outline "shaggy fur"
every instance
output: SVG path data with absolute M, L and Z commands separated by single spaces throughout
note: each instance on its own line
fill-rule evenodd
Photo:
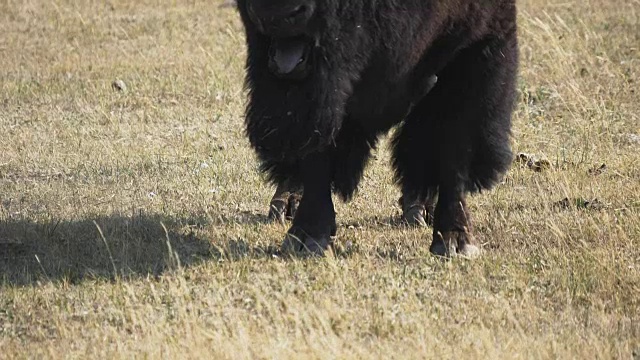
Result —
M 261 161 L 263 169 L 276 184 L 288 181 L 299 186 L 304 183 L 303 163 L 319 154 L 326 154 L 332 189 L 348 201 L 356 189 L 371 151 L 380 135 L 399 125 L 393 141 L 393 164 L 404 193 L 426 193 L 438 188 L 443 209 L 448 208 L 445 202 L 464 201 L 462 193 L 492 188 L 507 169 L 512 157 L 509 145 L 510 121 L 514 98 L 517 63 L 516 11 L 515 0 L 238 0 L 238 6 L 245 28 L 248 48 L 247 69 L 248 104 L 246 116 L 247 134 Z M 316 11 L 307 31 L 316 36 L 312 57 L 313 69 L 306 78 L 294 81 L 275 77 L 268 69 L 270 36 L 261 32 L 248 14 L 248 4 L 264 6 L 268 2 L 271 7 L 313 3 Z M 470 224 L 457 225 L 455 210 L 442 210 L 440 230 L 460 230 Z M 436 73 L 439 83 L 425 95 L 426 82 Z

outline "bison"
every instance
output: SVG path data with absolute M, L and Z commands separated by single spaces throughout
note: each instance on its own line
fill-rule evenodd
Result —
M 518 62 L 518 49 L 515 0 L 277 0 L 237 0 L 237 6 L 244 26 L 247 46 L 246 85 L 249 91 L 245 122 L 247 135 L 261 162 L 261 169 L 282 189 L 304 189 L 303 195 L 283 244 L 283 249 L 323 254 L 337 230 L 332 191 L 347 201 L 353 196 L 370 155 L 380 136 L 395 127 L 393 141 L 393 165 L 405 202 L 420 204 L 437 194 L 430 251 L 441 256 L 477 256 L 481 250 L 473 235 L 470 216 L 466 203 L 467 194 L 492 188 L 507 170 L 512 158 L 509 142 Z

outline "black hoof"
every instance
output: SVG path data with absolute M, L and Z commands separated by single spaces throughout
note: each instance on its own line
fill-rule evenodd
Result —
M 287 208 L 287 202 L 283 200 L 272 200 L 270 204 L 270 208 L 268 216 L 271 221 L 280 223 L 284 224 L 285 223 Z
M 291 220 L 294 218 L 300 203 L 301 197 L 301 195 L 294 193 L 289 196 L 288 200 L 288 204 L 285 215 L 287 220 Z
M 326 252 L 332 244 L 332 240 L 330 236 L 326 235 L 326 236 L 311 237 L 300 228 L 292 228 L 286 235 L 281 247 L 283 253 L 287 253 L 291 254 L 300 255 L 306 254 L 318 256 L 324 256 Z
M 272 199 L 270 203 L 270 207 L 268 216 L 271 221 L 280 223 L 284 224 L 286 220 L 291 220 L 294 218 L 296 213 L 299 206 L 301 196 L 298 194 L 292 194 L 284 198 L 276 198 Z
M 437 193 L 430 192 L 426 199 L 422 199 L 422 197 L 412 198 L 403 195 L 399 200 L 399 203 L 403 211 L 402 218 L 404 222 L 410 226 L 423 227 L 433 226 L 435 204 L 437 197 Z
M 459 231 L 449 231 L 444 233 L 438 232 L 434 232 L 432 243 L 430 247 L 430 252 L 435 255 L 448 258 L 455 257 L 460 257 L 470 259 L 478 258 L 481 255 L 482 251 L 471 234 L 467 232 Z
M 414 205 L 403 211 L 403 219 L 409 226 L 420 227 L 427 227 L 428 225 L 425 219 L 425 210 L 424 206 L 420 205 Z

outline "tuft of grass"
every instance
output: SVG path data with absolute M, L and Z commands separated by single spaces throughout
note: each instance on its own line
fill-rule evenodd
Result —
M 640 7 L 637 1 L 601 0 L 566 3 L 547 0 L 519 1 L 521 46 L 520 97 L 514 120 L 514 149 L 549 161 L 540 172 L 516 163 L 497 190 L 470 199 L 476 233 L 488 252 L 480 260 L 441 262 L 427 254 L 431 231 L 398 226 L 399 209 L 386 146 L 379 149 L 353 202 L 336 207 L 340 224 L 337 257 L 326 259 L 280 258 L 277 248 L 287 228 L 266 222 L 267 203 L 273 189 L 258 175 L 255 158 L 243 135 L 243 34 L 236 12 L 213 1 L 113 1 L 101 3 L 70 1 L 0 1 L 0 189 L 0 358 L 302 358 L 629 358 L 640 352 L 640 103 L 636 88 L 640 73 Z

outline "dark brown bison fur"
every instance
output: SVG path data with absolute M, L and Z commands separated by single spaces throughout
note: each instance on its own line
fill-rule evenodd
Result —
M 474 241 L 449 232 L 470 232 L 470 223 L 464 202 L 464 193 L 490 189 L 507 169 L 512 159 L 509 141 L 518 57 L 515 0 L 238 0 L 238 8 L 245 27 L 248 49 L 246 78 L 249 96 L 246 118 L 246 132 L 269 178 L 276 183 L 290 182 L 306 189 L 299 209 L 310 208 L 304 213 L 329 213 L 313 220 L 324 225 L 312 224 L 311 215 L 295 216 L 292 232 L 299 227 L 301 236 L 317 239 L 327 236 L 329 225 L 336 226 L 331 202 L 331 213 L 317 209 L 325 200 L 311 199 L 307 189 L 325 177 L 333 190 L 348 200 L 356 189 L 371 151 L 376 145 L 379 136 L 398 124 L 393 141 L 396 177 L 405 194 L 424 194 L 437 188 L 440 199 L 436 208 L 433 251 L 437 242 L 458 241 L 456 251 Z M 309 75 L 300 79 L 285 79 L 275 76 L 269 68 L 271 41 L 277 36 L 258 26 L 250 9 L 276 9 L 301 4 L 314 10 L 303 34 L 313 40 Z M 427 82 L 436 73 L 438 84 L 426 95 Z

